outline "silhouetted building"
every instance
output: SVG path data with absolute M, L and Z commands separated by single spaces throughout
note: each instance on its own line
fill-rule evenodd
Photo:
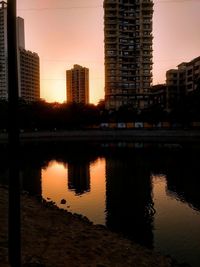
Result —
M 166 74 L 167 96 L 167 107 L 169 110 L 175 107 L 179 101 L 189 94 L 190 93 L 196 90 L 198 85 L 200 82 L 200 57 L 198 57 L 189 62 L 184 62 L 180 64 L 179 64 L 177 69 L 172 69 L 167 71 Z
M 152 28 L 153 6 L 153 1 L 151 0 L 132 1 L 126 0 L 115 1 L 111 0 L 104 0 L 104 27 L 105 59 L 105 99 L 107 109 L 117 109 L 121 106 L 128 105 L 138 109 L 142 109 L 148 106 L 149 92 L 151 86 L 152 78 Z
M 169 110 L 175 107 L 186 94 L 185 81 L 185 63 L 182 63 L 179 69 L 172 69 L 167 71 L 166 74 L 167 95 L 167 109 Z M 179 81 L 180 77 L 184 77 L 184 78 L 181 82 L 181 84 Z
M 76 194 L 79 195 L 83 194 L 89 191 L 90 191 L 90 170 L 89 166 L 90 166 L 89 162 L 87 163 L 81 162 L 83 163 L 77 162 L 73 162 L 75 163 L 68 163 L 68 189 L 74 191 L 75 191 Z
M 88 104 L 89 102 L 89 69 L 78 65 L 74 65 L 73 69 L 69 70 L 66 71 L 67 87 L 67 102 L 70 102 Z
M 39 62 L 39 56 L 35 53 L 25 50 L 24 22 L 23 18 L 17 17 L 17 42 L 18 70 L 19 92 L 19 97 L 23 98 L 26 101 L 36 101 L 40 99 L 40 76 L 39 71 L 40 73 Z M 8 98 L 8 65 L 7 60 L 8 56 L 7 43 L 7 3 L 1 0 L 0 5 L 0 98 L 7 100 Z
M 158 106 L 163 109 L 167 108 L 166 107 L 167 88 L 165 84 L 160 84 L 152 86 L 150 93 L 150 97 L 149 104 L 150 107 L 154 106 Z

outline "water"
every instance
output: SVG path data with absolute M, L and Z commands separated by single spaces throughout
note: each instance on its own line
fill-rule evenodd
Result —
M 75 164 L 71 163 L 64 165 L 62 163 L 55 161 L 51 161 L 48 166 L 48 167 L 42 170 L 42 195 L 46 200 L 50 199 L 54 201 L 61 208 L 65 208 L 70 211 L 81 214 L 88 217 L 92 221 L 97 224 L 105 224 L 105 199 L 106 195 L 105 174 L 105 159 L 97 159 L 94 163 L 83 165 L 85 164 Z M 65 205 L 61 204 L 61 199 L 65 199 L 67 201 Z
M 199 189 L 200 163 L 199 148 L 185 145 L 156 145 L 128 144 L 99 144 L 93 145 L 83 144 L 71 145 L 67 144 L 35 145 L 24 145 L 20 151 L 20 165 L 23 189 L 34 195 L 42 195 L 46 200 L 53 201 L 60 207 L 86 216 L 95 223 L 105 225 L 111 230 L 122 233 L 126 237 L 138 243 L 171 256 L 180 262 L 186 262 L 195 267 L 200 267 L 200 198 Z M 7 162 L 5 153 L 1 153 L 0 183 L 7 183 Z M 66 204 L 61 204 L 62 199 L 66 200 Z

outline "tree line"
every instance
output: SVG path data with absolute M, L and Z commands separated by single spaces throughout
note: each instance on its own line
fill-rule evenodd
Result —
M 141 110 L 137 110 L 129 106 L 121 106 L 118 110 L 112 111 L 107 110 L 103 100 L 96 105 L 91 104 L 63 103 L 64 104 L 56 103 L 49 103 L 44 101 L 40 101 L 28 103 L 22 100 L 19 101 L 19 112 L 18 121 L 20 129 L 35 130 L 54 130 L 81 129 L 87 127 L 97 126 L 104 122 L 126 122 L 143 121 L 152 123 L 156 123 L 160 121 L 166 121 L 179 123 L 186 125 L 193 121 L 200 121 L 200 91 L 196 90 L 184 99 L 181 100 L 174 109 L 169 112 L 163 109 L 159 105 L 155 105 L 147 109 Z M 1 100 L 0 103 L 0 129 L 8 129 L 8 102 Z

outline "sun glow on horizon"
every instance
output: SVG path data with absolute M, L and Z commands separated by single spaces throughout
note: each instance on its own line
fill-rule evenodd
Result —
M 90 74 L 90 103 L 97 104 L 99 100 L 104 98 L 104 41 L 103 20 L 104 14 L 102 0 L 78 0 L 73 3 L 64 0 L 60 0 L 56 2 L 52 0 L 18 0 L 18 15 L 24 18 L 25 24 L 26 49 L 38 53 L 40 60 L 41 90 L 41 97 L 47 101 L 52 102 L 62 102 L 66 101 L 66 82 L 65 71 L 72 68 L 75 63 L 85 67 L 89 68 Z M 200 55 L 200 38 L 199 34 L 200 22 L 199 17 L 200 1 L 167 1 L 163 2 L 154 0 L 153 38 L 153 84 L 165 83 L 165 74 L 168 69 L 175 68 L 180 63 L 184 61 L 189 61 Z M 70 8 L 75 5 L 78 8 Z
M 41 87 L 43 88 L 41 96 L 41 98 L 48 102 L 54 102 L 63 103 L 67 101 L 66 94 L 66 81 L 60 80 L 42 80 L 41 83 Z M 92 88 L 90 91 L 90 99 L 89 103 L 92 104 L 98 104 L 99 101 L 104 98 L 104 96 L 102 92 L 103 84 L 102 80 L 98 83 L 94 81 L 93 84 L 93 88 L 95 88 L 92 92 Z M 100 92 L 98 94 L 94 93 L 96 92 Z M 91 89 L 91 84 L 90 87 Z
M 43 75 L 41 78 L 41 98 L 46 100 L 48 102 L 57 102 L 62 103 L 68 100 L 66 96 L 67 92 L 66 85 L 66 70 L 70 69 L 74 66 L 60 61 L 60 64 L 56 64 L 47 62 L 41 60 L 41 72 L 45 74 L 44 70 L 49 72 L 50 76 L 46 77 Z M 94 104 L 98 104 L 99 100 L 104 98 L 104 77 L 103 73 L 102 66 L 98 66 L 96 67 L 90 63 L 87 65 L 83 63 L 80 63 L 81 66 L 86 67 L 89 65 L 89 103 Z

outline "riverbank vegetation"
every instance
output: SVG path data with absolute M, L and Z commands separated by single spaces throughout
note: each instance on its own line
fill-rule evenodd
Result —
M 20 129 L 29 130 L 61 130 L 76 129 L 100 127 L 101 123 L 122 123 L 145 122 L 156 125 L 160 122 L 167 122 L 171 125 L 178 125 L 183 128 L 189 128 L 193 125 L 193 122 L 200 122 L 200 94 L 199 90 L 196 90 L 186 98 L 184 100 L 180 101 L 176 108 L 168 112 L 162 109 L 159 105 L 155 105 L 150 108 L 139 111 L 129 106 L 124 106 L 115 111 L 108 111 L 105 107 L 104 101 L 100 101 L 98 105 L 88 104 L 88 105 L 73 103 L 49 103 L 42 101 L 27 103 L 21 99 L 19 102 L 19 125 Z M 0 100 L 0 129 L 5 131 L 8 127 L 8 102 Z

